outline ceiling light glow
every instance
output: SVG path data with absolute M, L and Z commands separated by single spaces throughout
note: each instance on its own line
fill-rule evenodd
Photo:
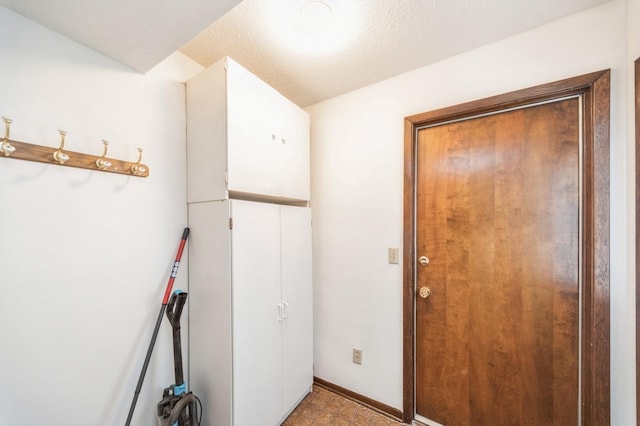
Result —
M 272 20 L 272 34 L 277 38 L 278 42 L 293 52 L 314 57 L 323 56 L 338 52 L 351 43 L 359 27 L 359 20 L 358 5 L 356 0 L 280 0 L 280 6 L 277 14 L 277 18 Z
M 332 13 L 331 7 L 323 1 L 313 0 L 305 3 L 301 6 L 299 14 L 300 17 L 299 22 L 302 31 L 311 32 L 313 33 L 321 31 L 329 25 L 331 21 Z

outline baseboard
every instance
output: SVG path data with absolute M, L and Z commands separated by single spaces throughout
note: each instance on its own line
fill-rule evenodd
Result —
M 366 406 L 397 421 L 402 422 L 403 412 L 400 410 L 355 392 L 314 376 L 314 383 L 318 386 L 326 389 L 348 399 Z

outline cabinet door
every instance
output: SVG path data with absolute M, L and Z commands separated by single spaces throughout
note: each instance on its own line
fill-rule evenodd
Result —
M 293 407 L 308 391 L 312 385 L 313 375 L 313 338 L 311 240 L 311 216 L 309 208 L 281 206 L 281 254 L 283 303 L 286 303 L 286 318 L 282 321 L 283 337 L 282 343 L 283 363 L 283 415 L 289 412 Z
M 229 218 L 230 214 L 229 201 L 213 201 L 189 204 L 189 225 L 191 232 L 189 239 L 189 295 L 188 299 L 189 311 L 189 387 L 202 400 L 204 417 L 209 425 L 231 425 L 232 420 L 232 307 L 230 303 L 232 299 Z
M 227 194 L 227 184 L 225 180 L 225 174 L 227 169 L 226 124 L 226 73 L 224 67 L 224 61 L 219 61 L 186 83 L 186 96 L 187 156 L 187 202 L 190 203 L 223 199 Z
M 309 118 L 308 114 L 287 99 L 283 97 L 278 101 L 279 109 L 279 134 L 280 142 L 281 168 L 279 172 L 278 192 L 284 197 L 305 200 L 310 199 L 310 137 Z
M 233 224 L 232 237 L 233 357 L 233 368 L 234 426 L 257 425 L 275 425 L 281 418 L 281 323 L 279 319 L 280 290 L 280 207 L 276 205 L 233 200 L 231 204 Z
M 277 106 L 273 104 L 279 93 L 233 61 L 228 60 L 227 79 L 227 96 L 228 190 L 233 191 L 274 196 L 279 196 L 278 190 L 279 174 L 281 167 L 280 142 L 277 137 Z

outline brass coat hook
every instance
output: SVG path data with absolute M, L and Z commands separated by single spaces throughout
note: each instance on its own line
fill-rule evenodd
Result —
M 2 117 L 5 124 L 5 135 L 2 143 L 0 146 L 0 151 L 3 155 L 7 157 L 11 155 L 15 151 L 15 147 L 10 144 L 9 139 L 10 131 L 10 127 L 12 120 L 8 118 Z
M 143 148 L 137 148 L 139 154 L 137 162 L 133 164 L 132 165 L 130 169 L 132 174 L 138 176 L 145 172 L 146 168 L 142 165 L 140 164 L 142 157 Z
M 96 160 L 96 165 L 99 169 L 104 170 L 111 166 L 111 162 L 105 159 L 107 152 L 109 142 L 105 140 L 102 140 L 102 141 L 104 145 L 104 150 L 102 156 Z
M 65 137 L 67 133 L 67 132 L 63 130 L 59 130 L 60 136 L 61 136 L 61 140 L 59 148 L 53 153 L 53 157 L 55 161 L 62 165 L 63 164 L 67 161 L 70 157 L 62 151 L 64 147 Z

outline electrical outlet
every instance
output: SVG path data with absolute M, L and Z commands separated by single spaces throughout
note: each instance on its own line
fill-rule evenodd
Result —
M 362 363 L 362 349 L 355 347 L 353 347 L 353 363 L 361 365 Z
M 398 264 L 399 262 L 399 249 L 397 248 L 389 248 L 388 251 L 388 263 L 391 264 Z

